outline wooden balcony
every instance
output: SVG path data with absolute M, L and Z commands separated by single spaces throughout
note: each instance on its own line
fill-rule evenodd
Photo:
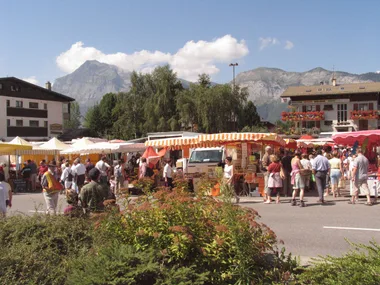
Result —
M 374 110 L 360 110 L 356 111 L 351 111 L 351 120 L 364 120 L 379 119 L 379 113 L 380 111 Z
M 281 113 L 282 119 L 282 121 L 296 121 L 294 122 L 303 121 L 317 121 L 324 120 L 324 112 L 322 111 L 314 111 L 310 112 L 283 112 Z

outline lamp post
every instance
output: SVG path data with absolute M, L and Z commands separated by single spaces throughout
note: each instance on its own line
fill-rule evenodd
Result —
M 235 92 L 235 67 L 238 66 L 238 63 L 231 63 L 228 65 L 233 67 L 233 89 Z

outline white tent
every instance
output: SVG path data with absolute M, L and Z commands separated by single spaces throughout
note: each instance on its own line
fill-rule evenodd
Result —
M 38 148 L 41 149 L 57 150 L 60 151 L 65 150 L 70 148 L 70 146 L 62 142 L 56 138 L 55 137 L 53 138 L 47 142 L 39 146 Z
M 8 143 L 12 144 L 21 145 L 32 146 L 32 144 L 30 143 L 18 136 L 16 136 L 16 137 Z

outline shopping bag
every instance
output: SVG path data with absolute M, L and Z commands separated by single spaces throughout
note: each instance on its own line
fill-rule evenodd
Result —
M 346 186 L 346 181 L 343 177 L 339 180 L 338 184 L 338 188 L 345 188 Z

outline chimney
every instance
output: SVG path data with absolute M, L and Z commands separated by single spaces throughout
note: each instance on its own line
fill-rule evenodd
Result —
M 333 78 L 332 81 L 332 85 L 335 86 L 336 86 L 336 78 Z
M 46 89 L 47 89 L 51 91 L 51 84 L 48 80 L 48 83 L 47 81 L 45 85 Z

